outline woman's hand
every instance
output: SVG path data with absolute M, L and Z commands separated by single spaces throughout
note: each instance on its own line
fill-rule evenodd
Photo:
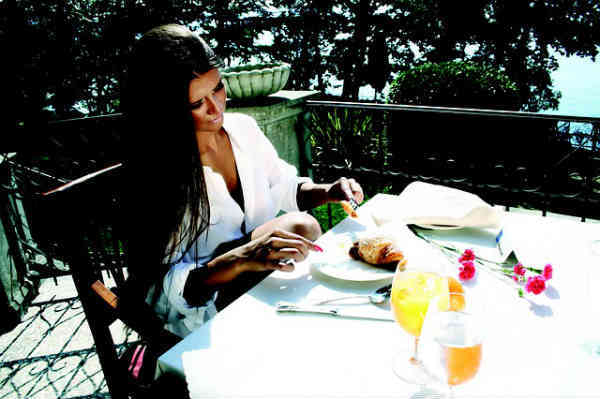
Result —
M 327 194 L 330 201 L 334 201 L 338 202 L 345 201 L 350 201 L 354 200 L 358 204 L 362 203 L 364 199 L 364 195 L 361 186 L 353 179 L 343 177 L 332 183 L 328 190 Z
M 299 235 L 280 229 L 276 229 L 271 232 L 263 235 L 238 248 L 232 250 L 216 258 L 208 264 L 209 266 L 224 262 L 230 262 L 235 264 L 238 268 L 240 272 L 245 271 L 266 271 L 270 270 L 293 271 L 295 266 L 288 260 L 299 261 L 304 260 L 308 255 L 310 250 L 322 251 L 323 250 L 311 241 Z
M 343 177 L 330 184 L 316 184 L 312 182 L 306 182 L 301 184 L 298 190 L 297 202 L 300 210 L 305 210 L 313 208 L 329 202 L 341 202 L 346 201 L 350 202 L 354 201 L 357 204 L 363 203 L 364 195 L 361 186 L 353 179 Z

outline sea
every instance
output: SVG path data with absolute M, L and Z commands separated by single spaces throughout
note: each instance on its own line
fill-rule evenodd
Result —
M 586 117 L 600 117 L 600 57 L 595 61 L 589 58 L 574 56 L 568 57 L 557 55 L 559 68 L 551 74 L 552 78 L 554 89 L 560 91 L 562 95 L 559 101 L 559 106 L 557 110 L 545 110 L 540 113 L 569 116 Z M 570 123 L 569 128 L 570 133 L 578 132 L 584 134 L 579 141 L 574 134 L 572 143 L 573 147 L 597 150 L 598 147 L 592 148 L 592 137 L 593 125 L 589 123 Z
M 552 73 L 552 77 L 555 89 L 559 90 L 562 94 L 558 109 L 543 111 L 544 113 L 565 115 L 572 116 L 595 117 L 600 117 L 600 57 L 597 57 L 595 62 L 588 58 L 584 58 L 576 56 L 567 57 L 563 56 L 557 56 L 558 60 L 559 68 Z

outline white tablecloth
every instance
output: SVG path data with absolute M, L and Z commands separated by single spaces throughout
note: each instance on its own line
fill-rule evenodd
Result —
M 186 379 L 192 398 L 234 397 L 311 398 L 315 397 L 374 398 L 411 397 L 424 393 L 417 386 L 406 384 L 393 374 L 391 367 L 393 355 L 411 345 L 411 337 L 393 322 L 338 318 L 311 314 L 277 314 L 274 307 L 278 301 L 301 302 L 353 293 L 369 293 L 387 281 L 357 282 L 340 280 L 323 274 L 303 261 L 292 274 L 276 272 L 160 357 L 157 373 L 174 373 Z M 531 266 L 542 267 L 547 263 L 554 265 L 554 276 L 548 289 L 542 295 L 519 298 L 513 285 L 479 268 L 475 281 L 466 285 L 467 292 L 487 299 L 487 332 L 483 346 L 483 364 L 475 379 L 457 388 L 457 397 L 532 398 L 600 398 L 600 318 L 600 257 L 590 250 L 589 241 L 600 236 L 600 225 L 583 223 L 559 218 L 507 213 L 505 231 L 518 245 L 520 260 Z M 328 235 L 361 228 L 355 221 L 346 220 L 336 226 Z M 380 314 L 389 312 L 389 305 L 378 306 L 365 303 L 351 307 Z M 365 205 L 363 213 L 386 196 L 378 195 Z

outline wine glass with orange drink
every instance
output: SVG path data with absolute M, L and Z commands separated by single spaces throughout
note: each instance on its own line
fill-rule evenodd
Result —
M 406 264 L 399 264 L 395 272 L 392 284 L 391 297 L 391 307 L 395 320 L 411 337 L 412 342 L 409 350 L 397 354 L 394 359 L 393 370 L 397 376 L 408 383 L 421 384 L 428 379 L 418 355 L 419 339 L 424 320 L 431 302 L 435 299 L 438 306 L 449 306 L 450 298 L 449 278 L 447 274 L 446 262 L 437 261 L 433 258 L 425 257 L 421 259 L 417 257 L 409 258 Z M 460 288 L 460 284 L 456 280 L 452 279 L 457 284 L 450 284 Z
M 430 378 L 430 382 L 442 383 L 446 388 L 449 397 L 454 397 L 454 387 L 465 383 L 474 378 L 478 371 L 482 360 L 482 348 L 484 329 L 482 321 L 485 308 L 483 297 L 476 297 L 461 292 L 450 293 L 450 303 L 438 303 L 439 297 L 433 300 L 422 328 L 422 335 L 419 347 L 421 355 L 421 359 L 424 369 Z

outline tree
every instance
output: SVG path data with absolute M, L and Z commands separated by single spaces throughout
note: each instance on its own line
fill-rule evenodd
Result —
M 302 2 L 290 0 L 277 0 L 272 3 L 281 10 L 275 17 L 271 17 L 268 21 L 269 25 L 264 27 L 273 35 L 273 46 L 264 46 L 259 48 L 273 60 L 284 61 L 292 64 L 292 72 L 286 88 L 306 90 L 313 89 L 325 91 L 327 84 L 327 75 L 332 72 L 327 63 L 327 58 L 330 44 L 335 36 L 333 25 L 341 21 L 332 10 L 331 4 L 314 0 Z
M 438 63 L 425 63 L 405 71 L 400 72 L 391 85 L 388 99 L 389 103 L 454 107 L 518 110 L 520 105 L 519 93 L 516 84 L 510 80 L 506 74 L 497 68 L 486 66 L 470 61 L 450 61 Z
M 469 59 L 494 65 L 504 71 L 517 84 L 523 110 L 534 111 L 557 108 L 560 94 L 552 89 L 551 72 L 558 68 L 555 53 L 595 58 L 600 44 L 600 4 L 595 0 L 583 0 L 575 2 L 551 0 L 514 1 L 480 0 L 466 2 L 459 7 L 449 2 L 441 0 L 430 0 L 416 1 L 408 0 L 402 2 L 404 7 L 412 13 L 411 38 L 422 53 L 423 59 L 434 62 L 449 61 L 456 59 Z
M 556 54 L 596 57 L 600 41 L 600 6 L 597 0 L 564 1 L 560 0 L 503 1 L 493 0 L 474 0 L 457 7 L 451 2 L 439 0 L 336 0 L 329 2 L 314 0 L 274 0 L 267 2 L 240 0 L 225 2 L 218 0 L 148 0 L 141 2 L 134 0 L 6 0 L 0 3 L 0 40 L 8 55 L 5 59 L 5 104 L 10 104 L 2 119 L 11 127 L 53 119 L 64 119 L 84 114 L 95 115 L 119 111 L 120 90 L 125 76 L 126 58 L 137 36 L 156 25 L 169 22 L 183 23 L 205 36 L 227 63 L 247 62 L 254 57 L 267 61 L 285 61 L 294 65 L 288 89 L 316 89 L 324 93 L 335 77 L 343 81 L 343 99 L 357 100 L 359 87 L 369 84 L 379 92 L 389 83 L 393 75 L 425 62 L 468 60 L 493 66 L 504 72 L 517 85 L 522 109 L 532 111 L 557 107 L 560 96 L 552 87 L 550 73 L 557 67 Z M 257 34 L 267 31 L 274 36 L 274 46 L 255 46 Z
M 0 31 L 0 40 L 6 49 L 13 49 L 7 61 L 9 73 L 4 79 L 13 79 L 4 86 L 15 88 L 5 101 L 13 107 L 3 117 L 5 123 L 14 127 L 32 123 L 37 124 L 52 119 L 65 119 L 77 116 L 106 114 L 119 111 L 121 86 L 125 77 L 127 58 L 136 37 L 158 24 L 179 23 L 201 32 L 215 47 L 218 54 L 231 58 L 238 57 L 246 61 L 256 52 L 252 44 L 257 33 L 248 28 L 237 29 L 242 13 L 253 13 L 259 16 L 262 8 L 257 2 L 249 0 L 223 2 L 218 0 L 204 1 L 147 0 L 143 3 L 133 0 L 29 0 L 9 1 L 0 3 L 0 19 L 4 28 Z
M 390 78 L 396 63 L 402 64 L 413 57 L 406 45 L 407 32 L 400 28 L 398 22 L 403 19 L 402 13 L 396 12 L 393 6 L 396 2 L 392 0 L 338 0 L 332 2 L 281 0 L 273 3 L 287 10 L 288 19 L 281 30 L 273 30 L 280 57 L 289 56 L 294 66 L 294 75 L 303 79 L 290 82 L 292 87 L 305 88 L 309 85 L 323 92 L 328 86 L 328 80 L 333 77 L 343 81 L 342 98 L 349 100 L 358 100 L 359 87 L 369 84 L 380 92 Z

